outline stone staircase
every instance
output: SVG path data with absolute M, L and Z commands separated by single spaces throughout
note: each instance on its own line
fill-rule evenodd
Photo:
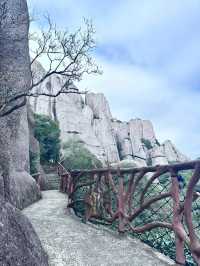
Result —
M 55 166 L 44 166 L 45 175 L 46 183 L 46 190 L 59 190 L 60 184 L 60 177 L 58 175 L 57 171 L 57 167 Z
M 60 182 L 60 178 L 57 173 L 48 173 L 50 174 L 46 174 L 47 186 L 48 190 L 59 190 Z

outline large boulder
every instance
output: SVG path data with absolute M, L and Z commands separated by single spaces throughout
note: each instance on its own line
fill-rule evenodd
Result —
M 21 209 L 40 198 L 40 193 L 36 183 L 29 173 L 29 137 L 26 105 L 5 116 L 0 118 L 0 165 L 3 171 L 5 198 Z M 1 99 L 5 99 L 7 96 L 7 100 L 14 96 L 17 96 L 26 92 L 30 86 L 31 79 L 29 51 L 28 48 L 28 19 L 27 5 L 25 0 L 13 0 L 5 1 L 1 0 L 0 3 L 1 7 L 0 12 L 4 11 L 3 16 L 0 16 L 1 19 L 0 28 L 0 87 Z M 25 99 L 21 98 L 16 101 L 12 102 L 7 106 L 6 111 L 11 110 L 21 103 Z
M 3 266 L 13 265 L 18 266 L 26 265 L 41 266 L 48 266 L 48 259 L 46 254 L 43 249 L 41 244 L 31 224 L 25 216 L 17 209 L 14 206 L 7 202 L 0 195 L 0 265 Z
M 26 106 L 15 108 L 22 105 L 24 99 L 19 98 L 18 100 L 14 101 L 7 105 L 4 112 L 5 116 L 0 118 L 0 180 L 0 265 L 4 266 L 13 265 L 20 266 L 24 265 L 43 266 L 47 266 L 48 262 L 47 257 L 36 234 L 27 218 L 23 216 L 19 210 L 15 207 L 22 208 L 37 200 L 40 196 L 40 192 L 36 183 L 29 173 L 29 136 Z M 25 0 L 0 0 L 0 101 L 8 100 L 15 96 L 25 93 L 30 86 L 31 77 L 30 72 L 30 62 L 28 46 L 28 30 L 29 20 L 27 4 Z M 16 109 L 9 113 L 9 111 Z

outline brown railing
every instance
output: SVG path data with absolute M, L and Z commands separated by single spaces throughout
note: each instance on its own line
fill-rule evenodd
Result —
M 103 223 L 118 228 L 119 233 L 130 232 L 153 246 L 173 257 L 173 251 L 176 253 L 174 257 L 177 263 L 184 265 L 200 265 L 200 244 L 199 240 L 200 232 L 200 199 L 198 189 L 198 182 L 200 178 L 200 161 L 192 161 L 190 162 L 159 166 L 127 169 L 105 169 L 79 170 L 67 171 L 60 163 L 58 167 L 58 172 L 61 178 L 60 190 L 68 194 L 69 200 L 68 206 L 74 209 L 76 214 L 82 217 L 87 222 L 88 220 Z

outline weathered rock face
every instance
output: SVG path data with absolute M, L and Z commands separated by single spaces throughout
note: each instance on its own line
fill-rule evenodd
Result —
M 34 111 L 39 113 L 48 115 L 54 119 L 58 120 L 60 125 L 62 141 L 66 141 L 72 138 L 77 138 L 99 159 L 105 164 L 115 164 L 120 162 L 120 160 L 126 163 L 140 166 L 164 164 L 174 161 L 186 161 L 188 158 L 180 153 L 171 142 L 167 141 L 163 144 L 160 144 L 157 139 L 151 122 L 147 120 L 136 119 L 132 119 L 128 122 L 122 122 L 116 119 L 113 119 L 108 102 L 103 94 L 88 93 L 84 98 L 78 94 L 69 94 L 61 95 L 55 100 L 52 98 L 39 97 L 31 100 Z M 41 86 L 36 89 L 42 91 L 49 90 L 47 91 L 55 92 L 59 90 L 64 82 L 59 76 L 54 76 L 49 79 Z M 34 72 L 43 73 L 42 66 L 34 66 Z
M 48 266 L 48 259 L 34 230 L 31 224 L 25 216 L 18 210 L 14 206 L 7 202 L 0 196 L 0 266 L 15 265 L 25 265 Z
M 138 166 L 152 165 L 167 164 L 171 162 L 180 161 L 185 161 L 189 159 L 179 152 L 173 144 L 169 141 L 164 142 L 164 144 L 160 144 L 156 138 L 154 130 L 152 125 L 150 121 L 138 119 L 133 119 L 128 122 L 122 122 L 118 120 L 114 120 L 112 123 L 118 145 L 118 148 L 121 160 L 128 160 L 133 159 Z
M 168 164 L 168 162 L 170 162 L 168 157 L 164 154 L 163 150 L 163 146 L 156 146 L 152 148 L 149 153 L 149 157 L 151 161 L 152 165 L 159 165 Z M 178 157 L 177 160 L 175 161 L 178 161 Z
M 24 265 L 47 266 L 48 262 L 47 257 L 36 234 L 27 218 L 24 217 L 19 210 L 14 207 L 22 208 L 28 205 L 40 197 L 39 190 L 33 178 L 28 174 L 29 168 L 29 137 L 26 105 L 20 108 L 8 115 L 0 118 L 0 212 L 0 265 L 4 266 L 11 265 Z M 8 92 L 15 96 L 26 91 L 30 85 L 30 63 L 28 47 L 28 28 L 29 20 L 26 0 L 0 0 L 0 96 L 0 100 L 5 99 L 5 93 Z M 7 111 L 15 106 L 11 103 L 6 109 Z M 21 103 L 21 99 L 13 103 L 17 105 Z
M 34 133 L 35 122 L 34 115 L 33 111 L 30 105 L 28 103 L 28 117 L 29 135 L 29 149 L 30 157 L 34 158 L 34 169 L 31 169 L 35 171 L 34 172 L 30 174 L 35 174 L 40 173 L 40 177 L 39 182 L 40 186 L 40 190 L 46 190 L 48 186 L 47 185 L 47 178 L 45 173 L 40 163 L 40 146 L 38 140 L 35 138 Z
M 27 110 L 25 106 L 4 117 L 0 117 L 0 147 L 1 151 L 0 156 L 0 165 L 3 171 L 4 187 L 5 198 L 19 208 L 23 208 L 39 198 L 40 197 L 40 193 L 34 179 L 29 174 L 29 137 L 27 115 Z M 10 94 L 17 95 L 26 91 L 30 86 L 30 63 L 28 47 L 28 15 L 26 1 L 22 0 L 13 1 L 0 1 L 1 6 L 0 11 L 1 13 L 3 9 L 5 14 L 1 16 L 0 31 L 0 82 L 1 94 L 8 90 Z M 13 104 L 20 104 L 21 99 Z M 12 103 L 8 108 L 8 109 L 13 107 Z
M 180 152 L 170 140 L 168 140 L 164 142 L 162 146 L 163 146 L 163 152 L 168 159 L 169 162 L 183 161 L 188 160 L 190 159 L 188 158 Z
M 99 140 L 96 137 L 94 130 L 92 129 L 93 125 L 93 113 L 90 107 L 85 105 L 81 96 L 76 94 L 71 94 L 66 97 L 63 96 L 59 96 L 56 102 L 56 112 L 60 127 L 61 131 L 61 138 L 64 142 L 74 138 L 80 139 L 91 152 L 95 154 L 100 160 L 104 160 L 104 151 Z
M 119 161 L 119 155 L 117 147 L 117 145 L 112 126 L 111 122 L 112 116 L 110 110 L 109 105 L 104 95 L 100 93 L 98 94 L 92 93 L 90 93 L 86 95 L 86 99 L 85 104 L 91 108 L 93 114 L 93 118 L 92 127 L 94 131 L 96 137 L 100 142 L 105 154 L 106 160 L 106 161 L 111 162 L 115 162 Z

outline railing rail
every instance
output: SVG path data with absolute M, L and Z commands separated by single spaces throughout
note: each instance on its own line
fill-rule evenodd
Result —
M 58 172 L 61 178 L 60 190 L 68 194 L 69 200 L 68 207 L 73 207 L 78 214 L 81 205 L 84 210 L 81 214 L 86 222 L 93 219 L 112 225 L 118 226 L 118 231 L 122 233 L 127 231 L 142 236 L 154 230 L 167 230 L 168 236 L 175 243 L 176 257 L 175 255 L 176 262 L 182 265 L 186 265 L 185 246 L 190 252 L 195 262 L 200 266 L 200 243 L 199 241 L 200 225 L 200 200 L 199 195 L 196 189 L 197 184 L 200 179 L 200 160 L 181 163 L 177 164 L 138 168 L 114 169 L 107 168 L 101 169 L 67 171 L 60 163 L 58 166 Z M 191 175 L 185 187 L 182 184 L 183 175 L 182 171 L 191 170 Z M 175 239 L 173 240 L 172 232 L 174 232 Z M 154 237 L 155 233 L 149 236 L 149 238 Z M 196 264 L 186 264 L 190 266 Z

